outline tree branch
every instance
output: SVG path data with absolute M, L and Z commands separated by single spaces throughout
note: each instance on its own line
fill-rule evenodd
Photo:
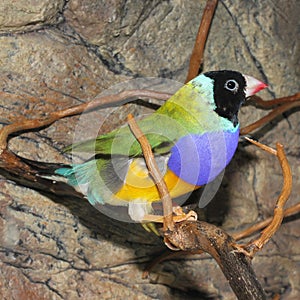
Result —
M 286 111 L 296 107 L 300 107 L 300 99 L 296 101 L 288 102 L 278 107 L 273 109 L 270 113 L 253 123 L 247 126 L 243 127 L 240 131 L 240 135 L 245 135 L 264 125 L 268 123 L 272 120 Z M 278 99 L 274 99 L 274 101 L 276 100 Z
M 171 95 L 167 93 L 158 92 L 149 90 L 138 90 L 127 90 L 116 94 L 105 96 L 95 98 L 93 101 L 88 102 L 68 108 L 57 111 L 51 113 L 47 116 L 43 118 L 35 119 L 26 119 L 21 121 L 17 121 L 9 125 L 4 126 L 0 131 L 0 155 L 3 150 L 7 148 L 7 142 L 8 136 L 16 132 L 35 129 L 47 126 L 62 118 L 67 117 L 94 110 L 96 108 L 104 108 L 119 105 L 130 102 L 129 98 L 147 97 L 164 100 L 168 99 Z
M 250 99 L 249 101 L 255 105 L 255 106 L 268 109 L 278 105 L 282 105 L 287 103 L 294 102 L 300 100 L 300 92 L 296 93 L 296 94 L 279 98 L 278 98 L 271 100 L 264 100 L 260 97 L 256 95 L 253 95 Z
M 165 182 L 156 162 L 150 145 L 146 137 L 138 126 L 131 113 L 128 117 L 128 123 L 131 130 L 134 135 L 140 144 L 142 149 L 145 161 L 150 174 L 151 175 L 158 190 L 163 205 L 164 227 L 163 226 L 164 231 L 169 230 L 174 230 L 174 223 L 172 215 L 173 215 L 173 209 L 172 200 Z
M 233 233 L 232 235 L 235 240 L 237 240 L 237 241 L 250 236 L 253 234 L 266 227 L 272 222 L 273 218 L 274 217 L 270 217 L 260 222 L 256 223 L 250 227 L 236 233 Z M 291 216 L 295 214 L 299 213 L 300 209 L 300 202 L 298 202 L 298 203 L 284 210 L 283 214 L 284 218 Z
M 211 224 L 199 221 L 193 222 L 186 221 L 181 223 L 176 223 L 174 231 L 167 232 L 165 235 L 174 246 L 184 251 L 203 251 L 209 253 L 216 261 L 220 267 L 228 281 L 237 298 L 243 300 L 251 300 L 266 299 L 265 294 L 251 266 L 251 261 L 242 253 L 235 251 L 234 244 L 234 240 L 223 230 Z
M 201 22 L 198 31 L 193 49 L 190 59 L 188 74 L 186 78 L 185 83 L 196 77 L 199 73 L 203 60 L 204 50 L 213 17 L 218 1 L 219 0 L 208 0 L 202 16 Z
M 276 147 L 277 151 L 271 148 L 267 149 L 266 146 L 258 142 L 248 138 L 245 139 L 256 145 L 262 149 L 272 154 L 277 156 L 279 162 L 282 169 L 283 179 L 283 186 L 280 194 L 277 200 L 275 205 L 273 218 L 266 228 L 261 232 L 261 236 L 253 241 L 250 241 L 246 246 L 242 247 L 252 256 L 264 246 L 276 232 L 280 226 L 282 222 L 284 215 L 284 206 L 287 201 L 288 200 L 292 190 L 292 175 L 291 170 L 284 151 L 283 145 L 277 143 Z

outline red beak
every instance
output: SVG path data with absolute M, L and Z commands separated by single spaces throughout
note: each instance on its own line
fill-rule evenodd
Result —
M 245 75 L 243 75 L 246 81 L 246 87 L 245 91 L 246 95 L 246 98 L 253 95 L 263 89 L 267 87 L 267 84 L 264 83 L 258 80 L 251 76 Z

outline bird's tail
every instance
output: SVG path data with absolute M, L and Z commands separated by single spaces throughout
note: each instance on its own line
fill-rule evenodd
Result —
M 71 165 L 66 167 L 58 168 L 60 169 L 55 170 L 55 174 L 62 176 L 68 179 L 68 183 L 73 186 L 76 186 L 88 183 L 89 182 L 91 178 L 90 177 L 91 172 L 95 167 L 95 162 L 93 161 L 89 161 L 82 164 Z

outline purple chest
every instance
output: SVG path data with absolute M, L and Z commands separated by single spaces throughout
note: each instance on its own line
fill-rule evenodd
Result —
M 237 148 L 239 136 L 239 128 L 234 132 L 227 131 L 223 132 L 211 132 L 200 135 L 193 134 L 185 136 L 178 140 L 171 150 L 171 155 L 168 162 L 169 169 L 186 182 L 196 185 L 203 185 L 208 183 L 215 179 L 223 170 L 231 160 Z

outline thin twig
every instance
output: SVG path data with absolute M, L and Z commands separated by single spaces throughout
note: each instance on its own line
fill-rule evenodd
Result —
M 269 240 L 279 228 L 282 222 L 284 215 L 284 206 L 288 199 L 291 193 L 292 187 L 292 175 L 291 170 L 284 151 L 283 145 L 277 143 L 276 147 L 277 149 L 277 157 L 280 163 L 282 170 L 284 180 L 282 190 L 280 196 L 279 196 L 275 206 L 273 219 L 271 223 L 262 231 L 261 237 L 254 241 L 249 243 L 248 246 L 251 250 L 255 246 L 257 250 L 261 249 Z
M 119 105 L 130 102 L 129 98 L 146 97 L 164 100 L 168 99 L 171 95 L 171 94 L 159 92 L 148 90 L 141 90 L 138 89 L 134 90 L 128 90 L 115 94 L 96 98 L 92 101 L 57 111 L 51 113 L 47 116 L 43 118 L 35 119 L 26 119 L 21 121 L 17 121 L 11 124 L 4 126 L 0 131 L 0 155 L 3 150 L 7 148 L 7 144 L 8 136 L 14 133 L 21 131 L 40 128 L 46 126 L 48 126 L 54 122 L 62 118 L 79 114 L 84 112 L 88 112 L 96 108 L 100 107 L 102 108 Z
M 244 137 L 245 139 L 258 147 L 263 150 L 273 155 L 277 156 L 277 151 L 274 149 L 268 146 L 263 144 L 248 137 Z
M 236 233 L 233 233 L 232 236 L 236 241 L 243 239 L 252 235 L 253 234 L 266 227 L 272 222 L 273 218 L 274 217 L 270 217 L 258 223 L 253 224 L 252 226 Z M 285 218 L 293 215 L 299 213 L 300 209 L 300 202 L 284 210 L 283 214 Z
M 282 169 L 283 177 L 283 185 L 281 193 L 277 200 L 274 211 L 273 217 L 271 221 L 266 228 L 262 231 L 261 236 L 253 241 L 250 241 L 246 246 L 242 247 L 252 256 L 264 246 L 276 232 L 280 226 L 282 222 L 284 215 L 284 206 L 288 199 L 291 193 L 292 187 L 292 175 L 291 170 L 284 151 L 283 146 L 279 143 L 276 144 L 276 150 L 275 150 L 260 143 L 251 139 L 247 138 L 247 140 L 264 150 L 271 154 L 276 155 L 280 163 Z
M 268 123 L 272 120 L 286 111 L 287 111 L 295 107 L 300 107 L 300 101 L 297 101 L 293 102 L 289 102 L 278 107 L 274 109 L 267 115 L 255 122 L 243 128 L 241 128 L 240 133 L 242 135 L 243 135 L 247 134 L 260 127 Z
M 282 105 L 286 103 L 294 102 L 300 100 L 300 92 L 296 93 L 296 94 L 279 98 L 278 98 L 271 100 L 264 100 L 260 97 L 256 95 L 252 96 L 250 100 L 255 106 L 268 109 L 278 105 Z
M 172 215 L 173 211 L 172 200 L 168 190 L 167 186 L 159 169 L 156 162 L 150 145 L 147 139 L 139 127 L 131 114 L 128 114 L 128 123 L 131 130 L 134 135 L 140 144 L 142 149 L 145 161 L 150 174 L 151 175 L 158 190 L 159 195 L 163 205 L 164 225 L 164 231 L 170 230 L 174 230 L 174 223 Z
M 193 50 L 190 59 L 188 74 L 185 82 L 188 82 L 199 74 L 199 70 L 203 62 L 204 48 L 207 40 L 208 34 L 212 21 L 213 17 L 218 1 L 219 0 L 208 0 L 202 16 L 201 22 L 198 31 Z

